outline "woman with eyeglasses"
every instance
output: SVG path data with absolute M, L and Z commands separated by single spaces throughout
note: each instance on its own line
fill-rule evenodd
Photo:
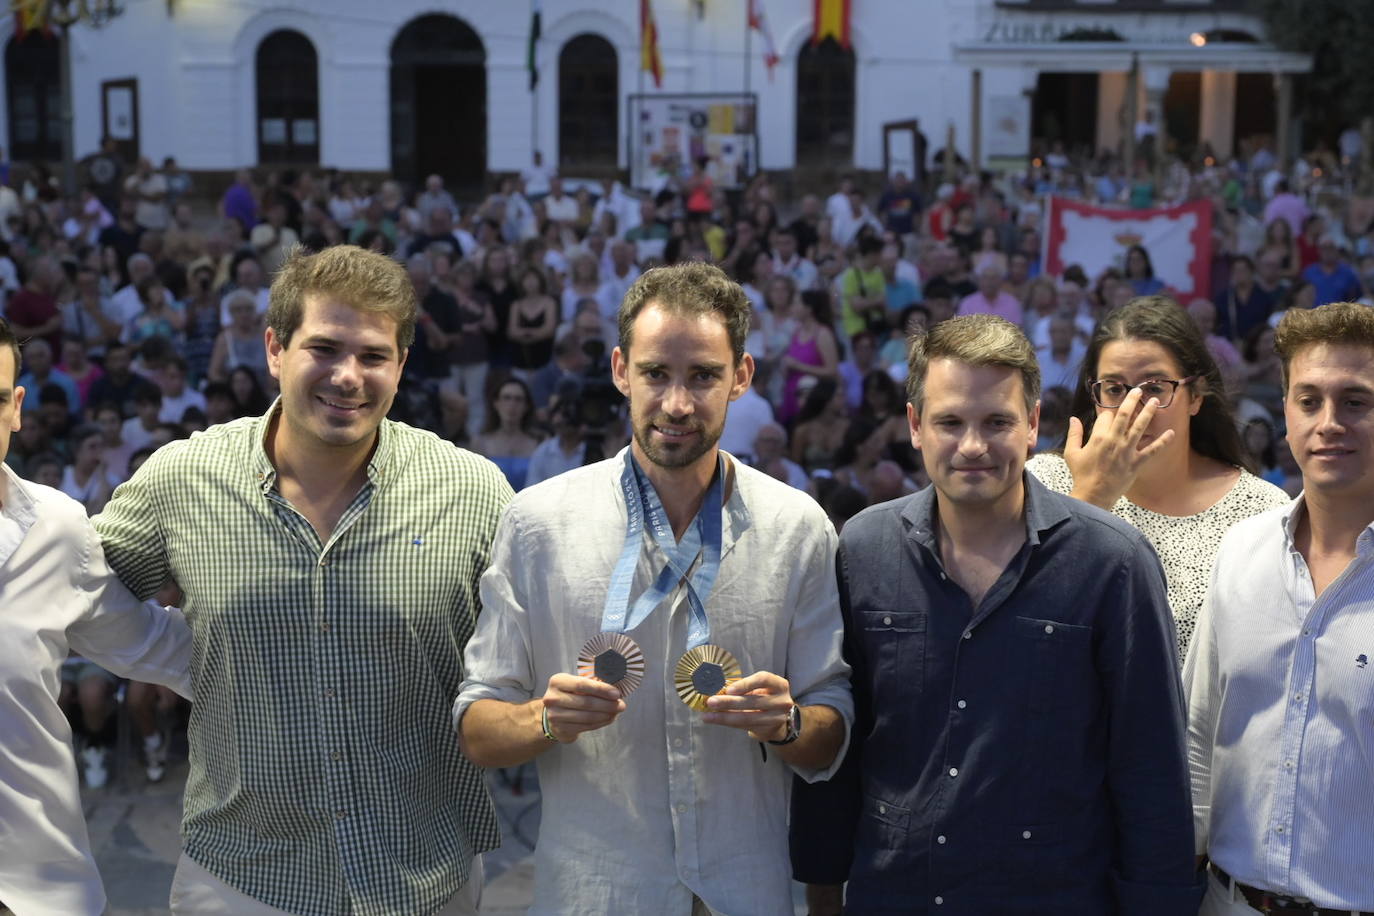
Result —
M 1177 627 L 1181 662 L 1186 653 L 1222 535 L 1236 522 L 1290 500 L 1282 490 L 1254 475 L 1253 462 L 1237 430 L 1217 366 L 1195 324 L 1175 302 L 1159 295 L 1136 298 L 1102 320 L 1084 357 L 1072 403 L 1068 430 L 1062 452 L 1034 456 L 1026 467 L 1050 488 L 1111 511 L 1137 527 L 1153 544 L 1166 573 L 1169 601 Z

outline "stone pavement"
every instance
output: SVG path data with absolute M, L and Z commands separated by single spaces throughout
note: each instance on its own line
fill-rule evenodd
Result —
M 180 849 L 179 824 L 186 767 L 184 760 L 170 764 L 166 778 L 159 784 L 149 784 L 137 762 L 123 773 L 113 773 L 109 785 L 99 790 L 82 789 L 83 804 L 96 857 L 110 901 L 108 916 L 166 916 L 169 891 Z M 503 846 L 485 856 L 486 883 L 482 908 L 483 916 L 519 916 L 529 908 L 533 891 L 533 864 L 531 856 L 539 828 L 539 793 L 533 764 L 520 768 L 492 771 L 488 780 L 501 824 Z M 805 914 L 800 885 L 794 885 L 797 914 Z

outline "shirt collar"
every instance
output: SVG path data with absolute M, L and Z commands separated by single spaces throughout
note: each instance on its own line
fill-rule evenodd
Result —
M 254 435 L 253 472 L 263 492 L 269 492 L 275 485 L 277 471 L 266 452 L 266 440 L 273 418 L 281 409 L 281 396 L 277 397 L 263 415 L 256 421 L 258 425 Z M 378 428 L 378 439 L 367 466 L 368 481 L 375 486 L 380 486 L 394 452 L 395 444 L 391 421 L 384 418 Z
M 27 529 L 37 520 L 37 508 L 34 500 L 25 487 L 24 483 L 8 465 L 0 461 L 0 511 Z
M 1024 514 L 1028 543 L 1034 547 L 1041 543 L 1041 535 L 1070 517 L 1069 509 L 1061 500 L 1057 499 L 1029 472 L 1023 471 L 1023 484 L 1025 488 Z M 908 526 L 909 536 L 938 556 L 938 545 L 935 532 L 936 498 L 934 485 L 929 485 L 914 495 L 900 515 Z
M 1306 510 L 1305 491 L 1295 498 L 1289 510 L 1281 515 L 1280 519 L 1285 545 L 1289 553 L 1297 553 L 1296 540 L 1296 531 Z M 1356 542 L 1356 551 L 1358 556 L 1366 559 L 1374 555 L 1374 521 L 1365 527 L 1358 536 Z

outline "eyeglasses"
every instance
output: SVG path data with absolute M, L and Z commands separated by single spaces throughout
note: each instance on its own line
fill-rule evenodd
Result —
M 1138 386 L 1142 391 L 1142 404 L 1152 398 L 1157 399 L 1160 408 L 1167 408 L 1171 403 L 1179 387 L 1197 381 L 1198 375 L 1179 380 L 1167 379 L 1147 379 L 1134 386 L 1119 380 L 1093 380 L 1088 387 L 1093 400 L 1098 406 L 1108 409 L 1115 409 L 1121 407 L 1125 399 L 1132 389 Z

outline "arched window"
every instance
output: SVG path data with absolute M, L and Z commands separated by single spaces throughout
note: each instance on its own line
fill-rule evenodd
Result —
M 443 176 L 452 190 L 481 188 L 486 176 L 487 93 L 485 49 L 478 34 L 464 21 L 448 14 L 426 14 L 410 21 L 395 37 L 391 50 L 391 130 L 392 172 L 403 180 L 422 181 L 429 173 Z
M 853 51 L 844 49 L 832 38 L 827 38 L 819 45 L 805 44 L 799 52 L 797 66 L 796 160 L 798 165 L 844 167 L 852 165 L 854 144 L 855 58 Z
M 307 37 L 293 30 L 277 30 L 264 38 L 257 48 L 256 63 L 258 157 L 260 163 L 289 163 L 314 164 L 319 162 L 318 77 L 317 55 L 313 44 Z
M 60 72 L 60 41 L 37 31 L 30 31 L 21 39 L 10 39 L 5 52 L 5 77 L 8 107 L 10 155 L 13 160 L 33 160 L 60 161 L 62 157 L 62 138 Z
M 559 55 L 559 156 L 561 169 L 579 168 L 597 170 L 615 170 L 619 143 L 618 122 L 619 95 L 618 78 L 618 57 L 614 46 L 602 36 L 588 33 L 575 36 L 564 45 Z

